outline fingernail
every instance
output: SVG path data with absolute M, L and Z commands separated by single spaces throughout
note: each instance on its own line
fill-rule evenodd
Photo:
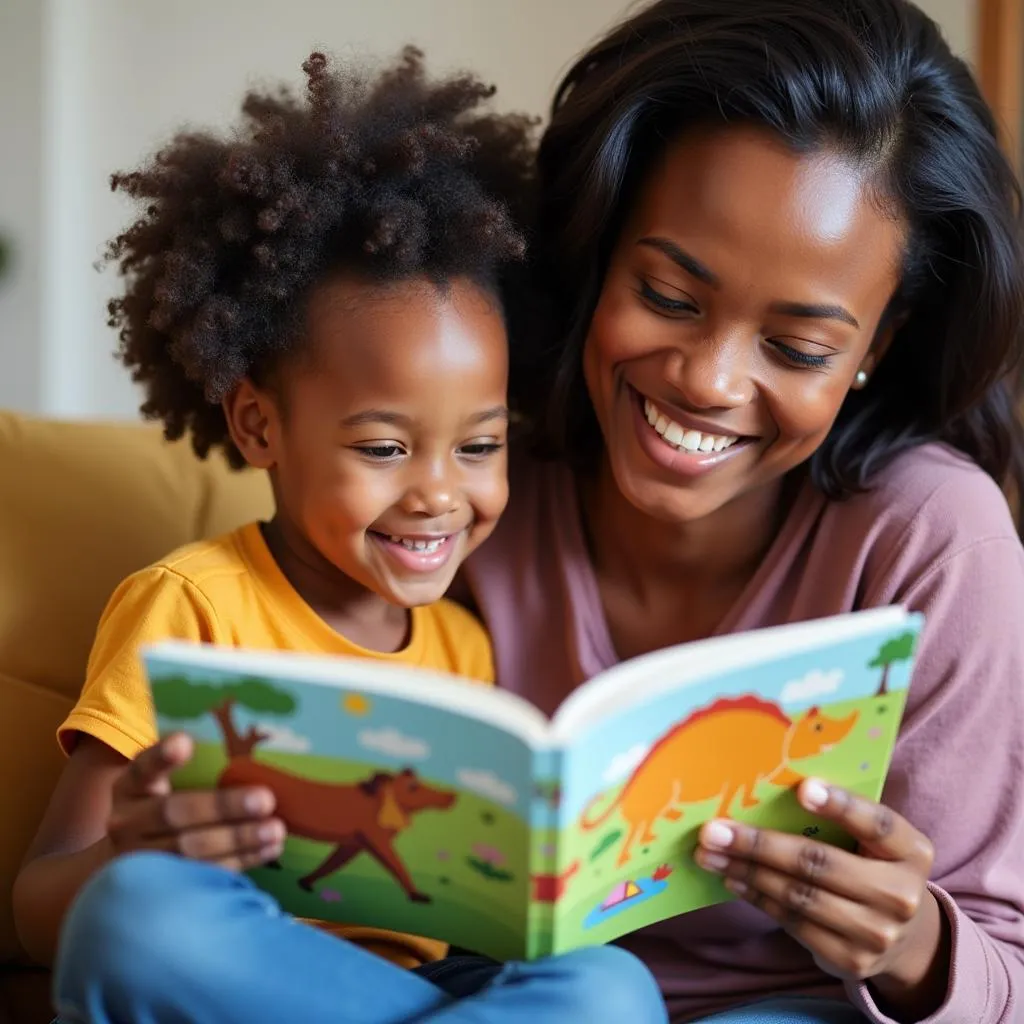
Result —
M 733 829 L 720 821 L 712 821 L 706 825 L 701 834 L 701 840 L 704 845 L 719 848 L 727 848 L 733 843 L 735 836 Z
M 280 822 L 272 821 L 260 825 L 257 832 L 258 838 L 260 842 L 269 844 L 279 842 L 283 839 L 284 831 Z
M 731 879 L 725 879 L 724 884 L 726 888 L 737 895 L 743 896 L 748 891 L 748 887 L 746 883 L 738 879 Z
M 701 850 L 698 856 L 698 860 L 701 866 L 708 870 L 720 873 L 725 871 L 729 864 L 729 859 L 724 855 Z
M 163 746 L 163 756 L 172 760 L 187 758 L 191 751 L 191 741 L 187 735 L 183 733 L 174 733 L 165 740 Z
M 249 813 L 256 815 L 269 813 L 273 808 L 273 802 L 269 793 L 262 791 L 254 791 L 246 794 L 243 801 L 245 810 Z
M 805 780 L 801 793 L 804 804 L 812 809 L 819 809 L 823 807 L 827 804 L 829 797 L 829 789 L 821 782 L 815 779 Z

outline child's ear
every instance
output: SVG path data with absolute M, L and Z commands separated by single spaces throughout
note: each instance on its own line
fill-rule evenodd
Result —
M 276 464 L 276 444 L 278 416 L 276 407 L 270 394 L 255 385 L 246 377 L 221 403 L 231 438 L 247 463 L 253 468 L 269 470 Z

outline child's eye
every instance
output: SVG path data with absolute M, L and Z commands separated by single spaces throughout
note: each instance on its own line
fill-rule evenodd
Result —
M 498 442 L 474 442 L 460 446 L 459 451 L 462 454 L 474 458 L 480 458 L 488 456 L 501 450 L 505 446 Z
M 382 444 L 371 446 L 363 446 L 358 449 L 361 453 L 373 459 L 380 460 L 391 460 L 403 454 L 403 450 L 398 444 Z

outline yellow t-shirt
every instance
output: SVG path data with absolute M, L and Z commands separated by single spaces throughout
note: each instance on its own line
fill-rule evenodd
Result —
M 65 751 L 71 751 L 76 733 L 88 733 L 129 759 L 157 741 L 156 722 L 139 654 L 140 646 L 171 638 L 246 648 L 366 657 L 455 673 L 483 683 L 493 683 L 494 672 L 490 642 L 481 624 L 460 606 L 445 601 L 412 610 L 411 638 L 405 648 L 389 655 L 353 645 L 322 620 L 291 586 L 268 550 L 257 522 L 214 540 L 189 545 L 130 577 L 118 587 L 103 613 L 88 664 L 85 683 L 77 704 L 59 728 L 57 737 Z M 413 966 L 445 956 L 446 946 L 435 940 L 366 928 L 344 926 L 338 933 L 402 966 Z

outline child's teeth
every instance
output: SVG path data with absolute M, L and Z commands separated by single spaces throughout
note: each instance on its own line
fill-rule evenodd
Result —
M 407 539 L 396 535 L 390 535 L 389 538 L 393 543 L 399 544 L 408 550 L 427 553 L 432 553 L 438 550 L 445 540 L 445 538 L 427 541 L 425 540 Z
M 738 436 L 705 434 L 699 431 L 686 429 L 668 418 L 649 400 L 644 400 L 644 413 L 648 422 L 665 441 L 674 447 L 685 451 L 706 453 L 723 451 L 738 440 Z

